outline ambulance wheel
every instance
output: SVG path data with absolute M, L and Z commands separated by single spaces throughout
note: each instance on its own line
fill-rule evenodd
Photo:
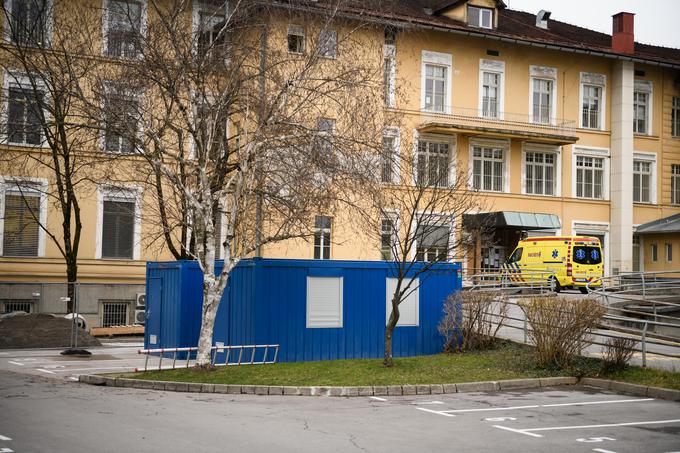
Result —
M 587 287 L 582 287 L 584 286 L 580 287 L 579 286 L 579 291 L 583 294 L 588 294 L 589 292 Z
M 549 278 L 549 284 L 550 290 L 556 293 L 560 293 L 561 289 L 561 286 L 559 282 L 556 278 L 556 277 L 553 276 Z

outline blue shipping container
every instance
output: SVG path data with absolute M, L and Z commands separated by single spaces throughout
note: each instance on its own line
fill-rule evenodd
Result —
M 242 260 L 232 272 L 216 318 L 213 341 L 231 345 L 280 344 L 279 362 L 358 358 L 378 358 L 383 356 L 385 327 L 388 315 L 387 298 L 388 279 L 394 276 L 394 266 L 387 262 L 257 259 Z M 201 322 L 202 298 L 202 275 L 196 262 L 192 261 L 147 263 L 147 319 L 145 333 L 145 348 L 168 348 L 196 346 Z M 442 352 L 443 338 L 436 329 L 443 314 L 445 298 L 461 288 L 460 264 L 437 264 L 418 276 L 420 282 L 417 292 L 417 303 L 411 302 L 411 312 L 407 313 L 405 302 L 400 305 L 403 319 L 412 325 L 396 327 L 393 339 L 394 357 L 432 354 Z M 340 290 L 337 297 L 332 290 L 334 284 Z M 218 261 L 217 272 L 221 271 L 222 263 Z

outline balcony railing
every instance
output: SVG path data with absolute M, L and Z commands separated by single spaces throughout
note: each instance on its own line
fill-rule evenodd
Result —
M 481 129 L 492 129 L 510 132 L 520 132 L 526 134 L 544 134 L 566 136 L 573 136 L 576 126 L 575 121 L 561 119 L 543 115 L 539 118 L 535 118 L 528 114 L 524 114 L 494 111 L 487 105 L 483 109 L 452 107 L 449 112 L 436 112 L 427 110 L 413 111 L 419 114 L 422 124 L 433 123 L 440 123 L 462 128 Z

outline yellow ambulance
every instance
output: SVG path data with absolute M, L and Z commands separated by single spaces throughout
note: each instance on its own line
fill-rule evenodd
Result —
M 514 251 L 503 266 L 503 270 L 508 273 L 511 281 L 534 283 L 541 281 L 548 283 L 553 291 L 558 292 L 564 288 L 578 288 L 582 293 L 587 293 L 586 285 L 590 283 L 590 287 L 600 286 L 604 267 L 604 261 L 599 239 L 594 237 L 574 236 L 567 236 L 557 237 L 533 237 L 520 241 Z

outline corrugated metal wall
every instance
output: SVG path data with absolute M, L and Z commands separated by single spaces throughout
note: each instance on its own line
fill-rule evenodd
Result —
M 215 324 L 214 341 L 232 345 L 255 344 L 280 344 L 279 361 L 303 361 L 348 358 L 377 358 L 383 356 L 383 342 L 386 320 L 386 277 L 392 276 L 393 266 L 385 262 L 255 259 L 242 261 L 231 273 L 229 286 L 222 301 Z M 147 269 L 147 325 L 144 345 L 149 348 L 196 346 L 200 327 L 202 279 L 196 262 L 173 262 L 169 263 L 149 263 Z M 440 264 L 420 276 L 419 301 L 419 326 L 396 327 L 393 348 L 395 357 L 438 353 L 442 350 L 443 340 L 437 331 L 437 325 L 442 315 L 442 306 L 446 297 L 461 287 L 459 264 Z M 343 328 L 306 328 L 307 276 L 324 276 L 343 277 Z M 150 342 L 155 334 L 156 344 Z

